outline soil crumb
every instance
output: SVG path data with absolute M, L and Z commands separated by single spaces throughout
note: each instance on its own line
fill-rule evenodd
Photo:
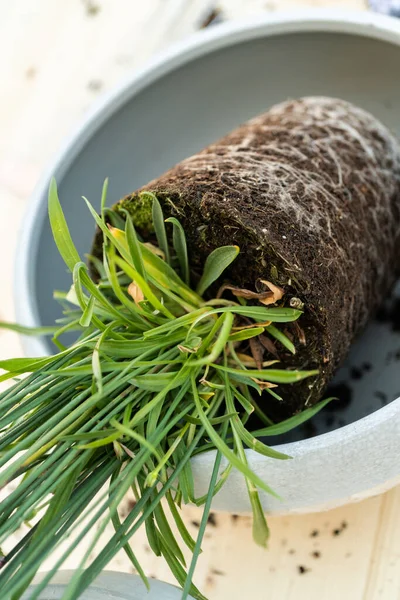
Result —
M 215 513 L 210 513 L 207 520 L 207 523 L 212 526 L 215 527 L 217 526 L 217 522 Z
M 302 428 L 302 433 L 304 438 L 308 439 L 317 435 L 318 435 L 318 430 L 315 424 L 311 421 L 307 421 L 301 426 Z
M 315 537 L 319 536 L 319 530 L 315 529 L 311 532 L 310 537 Z
M 306 573 L 310 571 L 311 570 L 307 567 L 302 565 L 299 565 L 297 568 L 299 574 L 301 575 Z
M 30 80 L 34 79 L 35 78 L 37 73 L 37 69 L 33 66 L 32 66 L 25 70 L 25 77 Z
M 334 529 L 333 528 L 332 535 L 334 536 L 338 536 L 348 527 L 348 523 L 346 521 L 342 521 L 339 527 Z
M 334 425 L 335 419 L 333 415 L 327 415 L 326 419 L 325 420 L 326 427 L 330 428 L 331 427 Z
M 326 394 L 327 397 L 333 397 L 338 399 L 331 402 L 327 404 L 326 410 L 330 411 L 343 410 L 347 408 L 350 404 L 352 400 L 352 390 L 348 384 L 344 383 L 339 383 L 339 384 L 328 386 Z
M 387 323 L 391 324 L 392 331 L 396 332 L 400 332 L 400 298 L 395 298 L 393 302 L 388 306 L 382 306 L 378 311 L 375 316 L 375 320 L 382 323 Z
M 83 0 L 84 8 L 85 6 L 87 16 L 92 17 L 93 17 L 97 16 L 101 9 L 100 5 L 95 2 L 92 0 Z
M 350 377 L 354 380 L 358 380 L 362 379 L 363 375 L 363 370 L 356 367 L 352 367 L 350 371 Z
M 98 92 L 102 89 L 103 85 L 102 81 L 97 79 L 96 79 L 89 81 L 87 86 L 90 91 L 93 92 Z
M 387 404 L 388 400 L 387 395 L 383 392 L 379 391 L 375 391 L 374 394 L 374 396 L 378 398 L 381 402 L 382 406 L 384 406 Z
M 217 7 L 213 7 L 207 14 L 200 23 L 199 25 L 199 29 L 204 29 L 212 25 L 214 25 L 222 21 L 222 10 Z

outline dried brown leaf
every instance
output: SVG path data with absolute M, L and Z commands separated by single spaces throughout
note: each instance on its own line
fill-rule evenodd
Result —
M 120 444 L 120 445 L 128 456 L 133 459 L 135 459 L 135 455 L 136 456 L 128 447 L 121 443 Z
M 304 330 L 301 328 L 297 321 L 294 321 L 292 324 L 295 330 L 295 332 L 299 341 L 299 343 L 305 346 L 306 344 L 306 338 Z
M 262 369 L 263 356 L 264 352 L 264 348 L 261 343 L 257 338 L 251 338 L 249 341 L 250 348 L 253 358 L 258 369 Z
M 274 284 L 267 280 L 262 280 L 261 278 L 260 282 L 264 285 L 269 288 L 269 290 L 272 295 L 264 299 L 260 299 L 260 303 L 261 302 L 266 305 L 274 304 L 280 300 L 281 300 L 284 295 L 284 290 L 278 286 L 274 285 Z
M 255 366 L 255 361 L 253 357 L 249 355 L 241 353 L 237 353 L 236 355 L 244 366 L 248 366 L 253 367 Z M 273 361 L 263 361 L 262 366 L 263 367 L 269 367 L 278 362 L 280 362 L 276 360 L 271 360 Z
M 136 304 L 144 300 L 144 295 L 140 287 L 134 282 L 132 282 L 128 287 L 128 292 Z
M 144 244 L 154 255 L 158 256 L 164 260 L 165 260 L 165 254 L 161 249 L 154 245 L 149 242 L 144 243 Z
M 286 328 L 284 329 L 284 333 L 291 342 L 293 343 L 294 339 L 294 335 Z
M 266 381 L 259 380 L 255 378 L 252 378 L 253 381 L 258 384 L 261 389 L 273 388 L 278 387 L 278 385 L 270 382 Z
M 218 292 L 216 297 L 220 299 L 224 292 L 224 291 L 228 290 L 232 292 L 236 297 L 241 297 L 245 299 L 253 300 L 257 300 L 261 302 L 270 298 L 273 298 L 274 294 L 273 291 L 256 292 L 242 288 L 239 288 L 231 285 L 225 284 L 219 288 Z
M 259 335 L 261 336 L 258 336 L 259 339 L 264 348 L 279 360 L 279 356 L 278 352 L 274 343 L 270 338 L 263 334 Z
M 269 321 L 264 321 L 266 322 L 251 323 L 247 325 L 233 327 L 232 329 L 233 331 L 237 331 L 247 329 L 258 327 L 268 327 L 273 322 Z

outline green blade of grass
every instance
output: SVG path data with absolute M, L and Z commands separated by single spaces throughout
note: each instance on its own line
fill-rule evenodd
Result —
M 141 248 L 137 236 L 132 220 L 129 214 L 126 211 L 125 232 L 126 238 L 133 265 L 135 269 L 139 274 L 146 282 L 147 279 L 147 274 L 144 265 Z
M 192 558 L 183 588 L 182 593 L 182 600 L 187 600 L 189 595 L 195 570 L 199 556 L 201 552 L 201 547 L 211 508 L 211 505 L 217 481 L 222 456 L 221 452 L 217 452 L 214 464 L 207 495 L 199 528 L 195 546 L 193 550 Z
M 219 278 L 226 269 L 235 259 L 239 253 L 239 246 L 224 246 L 216 249 L 207 257 L 202 276 L 198 284 L 196 291 L 200 296 L 203 296 L 204 292 Z
M 101 205 L 101 213 L 103 220 L 105 216 L 106 205 L 108 190 L 109 180 L 107 177 L 104 181 L 102 189 L 101 200 L 100 207 Z
M 170 256 L 169 249 L 166 232 L 164 221 L 164 217 L 162 209 L 160 204 L 156 196 L 152 194 L 153 199 L 152 208 L 152 215 L 154 228 L 159 248 L 163 251 L 167 263 L 170 264 Z
M 190 283 L 190 274 L 187 248 L 186 237 L 185 233 L 181 224 L 176 218 L 170 217 L 165 221 L 173 224 L 173 245 L 178 259 L 183 280 L 188 287 Z
M 332 398 L 328 398 L 309 408 L 279 423 L 274 424 L 258 430 L 254 431 L 252 435 L 259 437 L 264 437 L 280 435 L 289 432 L 312 418 L 329 403 L 334 399 Z
M 24 335 L 40 336 L 43 335 L 52 335 L 58 330 L 58 326 L 43 326 L 35 327 L 25 326 L 13 323 L 3 322 L 0 321 L 0 329 L 6 329 Z
M 65 219 L 58 196 L 57 185 L 53 177 L 50 184 L 48 199 L 48 212 L 52 231 L 55 242 L 59 252 L 65 263 L 71 272 L 72 272 L 76 263 L 80 262 L 80 258 L 71 237 L 68 226 Z
M 95 303 L 95 299 L 94 296 L 90 296 L 89 300 L 82 314 L 82 316 L 79 321 L 79 324 L 83 327 L 89 327 L 93 316 L 94 307 Z
M 182 539 L 191 552 L 193 552 L 196 544 L 194 540 L 188 531 L 179 513 L 179 511 L 170 491 L 166 492 L 166 497 L 171 514 L 174 520 Z
M 255 378 L 267 381 L 273 383 L 288 384 L 297 382 L 309 377 L 315 376 L 319 374 L 319 370 L 299 371 L 292 371 L 281 369 L 276 369 L 254 370 L 256 369 L 243 370 L 226 367 L 221 365 L 213 364 L 213 368 L 224 371 L 231 374 L 233 376 L 237 375 L 243 378 Z
M 296 350 L 294 345 L 288 337 L 282 332 L 279 329 L 272 325 L 266 327 L 266 332 L 273 337 L 278 341 L 288 350 L 293 354 L 295 354 Z
M 256 337 L 264 332 L 264 327 L 253 327 L 255 328 L 250 328 L 239 331 L 232 333 L 229 337 L 229 342 L 235 342 L 244 341 Z
M 203 426 L 215 446 L 225 457 L 229 462 L 256 486 L 272 496 L 279 498 L 279 496 L 245 464 L 240 460 L 237 456 L 217 434 L 213 427 L 210 424 L 202 408 L 200 400 L 198 396 L 196 382 L 194 377 L 192 374 L 192 391 L 196 407 Z

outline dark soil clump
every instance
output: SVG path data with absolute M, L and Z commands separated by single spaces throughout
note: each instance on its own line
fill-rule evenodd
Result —
M 343 410 L 347 408 L 350 404 L 352 400 L 352 389 L 348 384 L 344 383 L 340 383 L 338 384 L 329 386 L 327 389 L 327 393 L 328 397 L 332 397 L 336 399 L 327 405 L 326 410 L 331 411 Z
M 254 290 L 260 277 L 284 288 L 286 306 L 293 297 L 305 303 L 305 312 L 299 322 L 306 338 L 306 345 L 296 343 L 297 353 L 293 358 L 281 357 L 285 367 L 319 368 L 319 376 L 285 388 L 283 404 L 268 397 L 268 414 L 277 420 L 295 413 L 318 401 L 329 380 L 346 355 L 353 340 L 382 302 L 395 279 L 394 265 L 399 246 L 400 191 L 400 149 L 397 142 L 387 129 L 368 113 L 344 101 L 326 98 L 307 98 L 281 104 L 255 118 L 197 154 L 185 160 L 143 188 L 156 194 L 168 215 L 178 216 L 186 232 L 195 283 L 206 257 L 214 248 L 226 244 L 237 244 L 242 251 L 227 275 L 230 284 Z M 113 210 L 126 209 L 143 222 L 143 215 L 137 215 L 138 191 L 121 200 Z M 392 326 L 400 328 L 400 309 L 398 319 Z M 348 393 L 344 403 L 350 402 Z

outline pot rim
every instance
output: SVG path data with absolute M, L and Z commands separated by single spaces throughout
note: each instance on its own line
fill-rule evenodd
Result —
M 36 298 L 30 294 L 34 277 L 34 270 L 31 266 L 38 248 L 37 224 L 46 218 L 47 204 L 46 200 L 50 180 L 53 176 L 60 181 L 89 139 L 131 98 L 160 77 L 193 60 L 222 48 L 253 39 L 298 32 L 328 32 L 345 33 L 377 39 L 400 46 L 400 20 L 367 11 L 345 11 L 326 9 L 307 9 L 288 13 L 282 12 L 219 24 L 194 34 L 176 43 L 153 58 L 115 88 L 98 100 L 62 146 L 40 180 L 31 197 L 20 233 L 16 260 L 14 286 L 14 298 L 17 321 L 28 326 L 37 326 L 40 322 Z M 356 421 L 338 429 L 308 439 L 275 446 L 294 457 L 303 456 L 318 449 L 336 446 L 344 439 L 348 442 L 394 418 L 400 416 L 400 397 L 388 405 Z M 49 354 L 43 340 L 21 336 L 24 350 L 32 356 L 39 356 Z M 196 462 L 201 462 L 201 457 L 197 457 Z M 372 445 L 380 444 L 378 439 Z

